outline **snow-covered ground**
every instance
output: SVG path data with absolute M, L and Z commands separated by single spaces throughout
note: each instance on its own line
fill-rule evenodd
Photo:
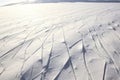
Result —
M 120 80 L 120 3 L 46 3 L 40 4 L 24 4 L 26 5 L 21 4 L 12 6 L 0 7 L 0 80 Z

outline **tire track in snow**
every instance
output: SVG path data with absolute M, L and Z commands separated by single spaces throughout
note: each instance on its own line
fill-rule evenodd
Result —
M 84 37 L 82 38 L 82 53 L 83 53 L 84 66 L 85 65 L 86 70 L 88 74 L 88 78 L 89 78 L 89 80 L 94 80 L 92 79 L 92 76 L 89 70 L 87 65 L 87 62 L 86 62 L 86 56 L 85 57 L 86 53 L 87 52 L 85 48 L 83 40 L 84 41 Z M 84 36 L 84 35 L 83 35 Z
M 50 60 L 53 52 L 54 40 L 54 33 L 52 36 L 52 44 L 51 42 L 52 46 L 49 54 L 48 60 L 46 66 L 43 67 L 44 70 L 45 71 L 41 73 L 42 76 L 40 80 L 44 80 L 46 76 L 46 74 L 49 69 L 49 65 L 51 60 Z
M 69 67 L 71 63 L 70 62 L 70 57 L 66 62 L 63 67 L 54 79 L 54 80 L 58 80 L 59 77 L 63 70 L 64 69 L 65 69 L 67 65 L 67 69 Z
M 95 40 L 95 35 L 93 35 L 91 30 L 89 28 L 89 34 L 90 34 L 93 41 L 95 45 L 96 50 L 99 52 L 99 50 L 97 46 L 97 44 Z M 100 57 L 101 57 L 99 53 L 96 54 Z
M 72 44 L 69 48 L 70 50 L 72 48 L 81 41 L 83 40 L 81 39 L 79 39 L 79 40 Z
M 2 67 L 2 71 L 0 72 L 0 76 L 4 73 L 5 69 L 3 65 L 0 63 L 1 67 Z
M 102 36 L 100 35 L 98 36 L 96 28 L 93 27 L 94 30 L 96 34 L 96 36 L 101 47 L 110 59 L 114 66 L 116 71 L 117 71 L 118 74 L 120 74 L 119 67 L 118 68 L 117 64 L 109 53 L 109 51 L 105 48 L 103 42 L 102 44 L 103 40 L 102 42 Z M 115 33 L 119 40 L 119 36 L 117 35 L 116 28 L 112 26 L 111 25 L 115 23 L 113 20 L 110 24 L 109 22 L 107 26 L 110 26 L 112 27 L 112 29 Z M 103 12 L 105 13 L 104 14 L 108 12 L 111 12 L 113 11 L 113 12 L 117 10 L 119 11 L 119 9 L 112 10 L 111 8 L 107 10 L 107 12 Z M 94 22 L 98 21 L 98 16 L 102 16 L 100 15 L 102 14 L 104 13 L 99 13 L 96 17 L 96 20 Z M 103 27 L 102 23 L 99 27 Z M 97 26 L 97 28 L 98 28 L 98 27 Z M 105 31 L 104 30 L 104 32 L 105 32 Z M 103 33 L 102 34 L 103 36 Z
M 43 48 L 44 43 L 46 42 L 50 35 L 52 34 L 53 31 L 51 30 L 51 32 L 48 32 L 47 34 L 45 34 L 45 37 L 41 44 L 40 47 L 37 48 L 26 60 L 26 62 L 29 58 L 32 57 L 32 55 L 34 55 L 37 51 L 39 51 L 39 49 Z M 52 29 L 52 28 L 51 28 Z M 43 49 L 42 49 L 43 50 Z M 42 54 L 41 55 L 42 55 Z
M 103 76 L 103 80 L 105 80 L 106 71 L 107 67 L 107 61 L 104 66 L 104 71 Z
M 119 70 L 118 67 L 113 59 L 105 48 L 100 39 L 99 38 L 99 42 L 102 48 L 111 60 L 118 74 L 119 74 Z
M 30 35 L 37 27 L 33 27 L 33 28 L 32 32 L 29 32 L 24 39 L 24 40 L 20 45 L 16 46 L 12 49 L 0 56 L 0 58 L 1 58 L 6 55 L 10 52 L 17 48 L 18 47 L 26 43 L 26 41 L 29 41 L 27 39 Z M 21 48 L 22 48 L 22 47 L 21 46 Z M 16 54 L 17 54 L 17 53 L 16 52 Z M 13 55 L 13 57 L 14 57 L 14 56 Z
M 102 43 L 102 42 L 99 38 L 99 36 L 96 36 L 98 40 L 101 47 L 110 59 L 112 62 L 115 68 L 115 69 L 119 75 L 119 71 L 118 67 L 113 59 L 110 55 L 108 51 L 107 51 Z M 96 33 L 95 27 L 94 30 Z M 96 35 L 98 35 L 97 32 Z
M 68 45 L 66 41 L 64 28 L 62 27 L 63 36 L 64 40 L 64 43 L 66 47 L 69 58 L 68 62 L 69 61 L 70 61 L 70 65 L 71 65 L 74 77 L 75 80 L 77 80 L 77 79 L 73 65 L 71 58 L 70 51 Z

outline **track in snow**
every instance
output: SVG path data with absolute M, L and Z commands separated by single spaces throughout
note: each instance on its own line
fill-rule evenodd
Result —
M 0 80 L 120 80 L 120 36 L 120 3 L 55 3 L 50 3 L 48 4 L 34 4 L 16 5 L 12 6 L 0 7 L 0 64 Z

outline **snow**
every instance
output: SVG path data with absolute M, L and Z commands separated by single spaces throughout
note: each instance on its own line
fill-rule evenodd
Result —
M 29 4 L 19 4 L 11 6 L 0 7 L 0 80 L 120 80 L 120 22 L 120 3 L 82 3 L 51 3 Z

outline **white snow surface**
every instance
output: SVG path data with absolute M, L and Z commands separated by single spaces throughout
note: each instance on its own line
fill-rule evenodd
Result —
M 22 4 L 10 6 L 0 7 L 0 80 L 120 80 L 120 3 L 41 3 L 39 4 Z

